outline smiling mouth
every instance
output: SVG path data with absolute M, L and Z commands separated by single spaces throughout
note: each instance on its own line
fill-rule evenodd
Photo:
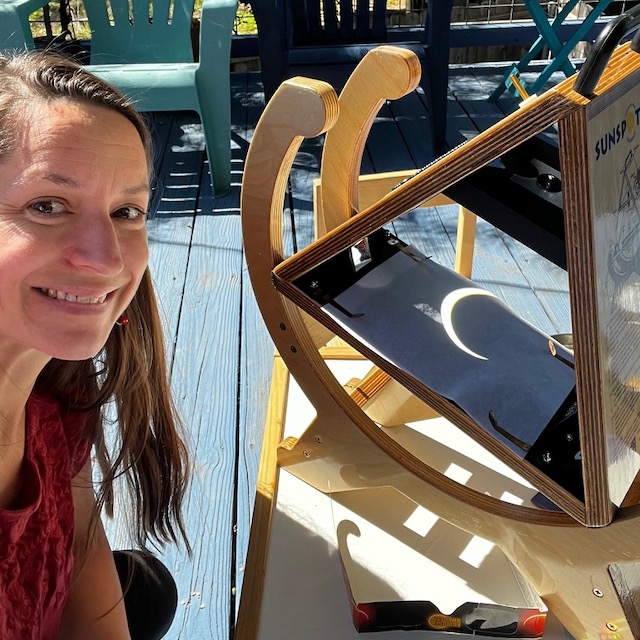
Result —
M 105 303 L 104 302 L 108 295 L 104 295 L 97 298 L 83 297 L 57 290 L 44 288 L 40 288 L 40 291 L 49 298 L 82 304 L 93 305 Z

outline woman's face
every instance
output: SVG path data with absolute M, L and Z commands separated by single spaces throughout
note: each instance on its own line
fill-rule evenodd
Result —
M 59 359 L 76 360 L 91 357 L 101 349 L 114 325 L 134 296 L 148 262 L 145 216 L 149 197 L 148 169 L 144 148 L 135 127 L 121 114 L 100 106 L 76 105 L 65 99 L 48 104 L 36 101 L 21 114 L 16 149 L 0 161 L 0 349 L 35 350 Z

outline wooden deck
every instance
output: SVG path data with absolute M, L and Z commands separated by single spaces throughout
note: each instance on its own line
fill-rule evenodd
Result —
M 187 429 L 188 443 L 193 454 L 195 475 L 187 500 L 187 524 L 194 553 L 191 559 L 181 550 L 170 548 L 161 554 L 176 578 L 179 591 L 178 613 L 167 638 L 171 640 L 229 640 L 233 633 L 243 578 L 263 426 L 267 407 L 274 348 L 257 311 L 243 258 L 239 201 L 243 161 L 264 102 L 258 74 L 233 73 L 232 78 L 232 111 L 233 187 L 228 196 L 212 199 L 197 115 L 189 113 L 156 114 L 154 120 L 161 199 L 156 217 L 150 221 L 151 265 L 167 329 L 174 392 Z M 508 303 L 516 312 L 548 333 L 571 331 L 566 273 L 491 226 L 479 220 L 473 277 Z M 375 124 L 364 155 L 363 173 L 419 167 L 431 160 L 422 122 L 427 116 L 421 95 L 416 93 L 385 107 Z M 449 127 L 450 143 L 472 137 L 514 107 L 514 100 L 505 95 L 497 105 L 485 100 L 502 75 L 489 67 L 452 69 Z M 317 176 L 322 147 L 321 140 L 306 141 L 294 164 L 286 210 L 288 252 L 306 245 L 313 239 L 311 184 Z M 457 212 L 455 207 L 415 211 L 395 222 L 395 232 L 444 264 L 453 266 Z M 114 547 L 127 546 L 119 519 L 108 529 Z

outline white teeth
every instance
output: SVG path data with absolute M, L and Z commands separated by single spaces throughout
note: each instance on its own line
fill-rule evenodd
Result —
M 104 302 L 107 296 L 105 295 L 97 298 L 83 297 L 79 297 L 74 294 L 71 294 L 56 290 L 42 288 L 41 291 L 50 298 L 83 304 L 100 304 Z

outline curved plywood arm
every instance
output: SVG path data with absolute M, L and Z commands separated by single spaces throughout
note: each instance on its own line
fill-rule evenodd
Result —
M 317 222 L 318 237 L 333 229 L 359 211 L 358 200 L 358 181 L 364 146 L 375 117 L 385 101 L 398 99 L 412 91 L 418 86 L 421 73 L 420 61 L 413 52 L 399 47 L 381 46 L 369 52 L 363 59 L 344 87 L 339 99 L 341 104 L 348 104 L 348 110 L 341 110 L 341 116 L 334 127 L 328 132 L 325 140 L 321 170 L 322 200 L 318 205 L 321 209 Z M 385 80 L 372 83 L 372 78 Z
M 241 196 L 243 236 L 251 276 L 256 289 L 256 280 L 270 280 L 272 267 L 283 260 L 282 232 L 282 212 L 287 180 L 293 161 L 303 139 L 320 135 L 334 124 L 338 115 L 338 101 L 334 90 L 328 84 L 303 78 L 294 78 L 282 84 L 267 107 L 257 126 L 246 160 Z M 256 296 L 261 291 L 258 286 Z

